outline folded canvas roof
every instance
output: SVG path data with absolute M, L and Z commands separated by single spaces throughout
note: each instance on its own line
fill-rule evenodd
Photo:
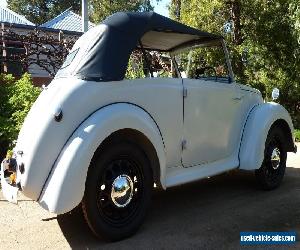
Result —
M 74 47 L 73 51 L 78 47 L 85 47 L 85 52 L 77 54 L 82 58 L 78 62 L 77 66 L 73 69 L 71 74 L 86 79 L 91 79 L 103 81 L 114 81 L 123 79 L 126 71 L 129 57 L 133 50 L 138 47 L 142 47 L 146 50 L 156 50 L 166 52 L 172 52 L 178 48 L 197 43 L 213 41 L 221 39 L 221 36 L 216 35 L 198 30 L 185 25 L 153 12 L 118 12 L 106 18 L 100 26 L 105 26 L 105 28 L 96 27 L 90 30 L 82 36 Z M 67 70 L 63 70 L 57 75 L 63 75 L 61 74 Z
M 135 36 L 137 39 L 141 39 L 144 48 L 153 49 L 163 51 L 170 51 L 185 43 L 200 40 L 213 40 L 220 37 L 220 36 L 198 30 L 153 12 L 144 12 L 140 13 L 136 12 L 126 13 L 119 12 L 107 18 L 103 23 L 110 27 L 118 30 L 127 35 Z

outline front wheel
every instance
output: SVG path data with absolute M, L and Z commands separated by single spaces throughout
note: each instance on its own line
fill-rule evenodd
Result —
M 281 183 L 284 176 L 286 167 L 287 151 L 285 147 L 284 140 L 284 135 L 281 129 L 276 126 L 269 131 L 265 145 L 264 159 L 262 165 L 259 169 L 255 171 L 255 174 L 259 183 L 263 189 L 267 190 L 271 190 L 277 188 Z
M 98 152 L 96 152 L 89 168 L 87 177 L 85 194 L 82 202 L 82 206 L 85 218 L 90 228 L 97 237 L 114 241 L 123 239 L 135 233 L 141 224 L 146 214 L 146 211 L 150 203 L 153 182 L 152 178 L 152 174 L 147 156 L 140 147 L 130 142 L 120 142 L 118 143 L 113 143 Z

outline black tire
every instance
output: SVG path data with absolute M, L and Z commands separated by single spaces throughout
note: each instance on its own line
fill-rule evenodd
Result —
M 262 165 L 259 169 L 255 171 L 255 174 L 259 183 L 263 189 L 267 190 L 271 190 L 277 188 L 281 183 L 283 179 L 285 172 L 286 167 L 287 151 L 285 145 L 284 135 L 282 131 L 279 127 L 273 127 L 269 132 L 266 141 L 265 145 L 264 158 Z
M 151 201 L 151 195 L 153 184 L 152 172 L 150 166 L 148 158 L 142 149 L 138 146 L 131 142 L 124 141 L 117 143 L 112 143 L 95 153 L 89 168 L 86 181 L 86 187 L 82 205 L 84 216 L 92 232 L 99 238 L 111 241 L 115 241 L 123 239 L 130 236 L 136 232 L 144 220 L 146 213 Z M 123 191 L 117 190 L 117 182 L 124 184 L 125 182 L 127 187 L 123 186 Z M 116 192 L 119 192 L 115 198 L 112 190 L 114 185 Z M 128 198 L 128 194 L 132 194 L 132 198 Z

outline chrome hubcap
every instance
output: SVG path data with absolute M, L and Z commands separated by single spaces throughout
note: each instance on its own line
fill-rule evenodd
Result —
M 272 152 L 271 159 L 271 163 L 274 170 L 278 169 L 280 165 L 280 150 L 278 148 L 274 148 Z
M 116 205 L 118 207 L 126 207 L 130 202 L 132 198 L 133 194 L 133 182 L 129 176 L 127 175 L 119 175 L 114 181 L 112 185 L 111 196 L 111 198 L 115 206 Z

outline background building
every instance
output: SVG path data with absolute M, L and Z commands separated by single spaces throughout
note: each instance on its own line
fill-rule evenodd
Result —
M 37 85 L 48 84 L 57 72 L 63 62 L 66 55 L 81 34 L 82 21 L 80 16 L 68 9 L 56 17 L 40 26 L 37 26 L 22 16 L 4 7 L 0 7 L 0 21 L 1 25 L 0 30 L 0 73 L 10 73 L 17 77 L 22 75 L 25 72 L 29 72 L 32 76 L 34 84 Z M 95 26 L 93 23 L 89 23 L 89 28 Z

